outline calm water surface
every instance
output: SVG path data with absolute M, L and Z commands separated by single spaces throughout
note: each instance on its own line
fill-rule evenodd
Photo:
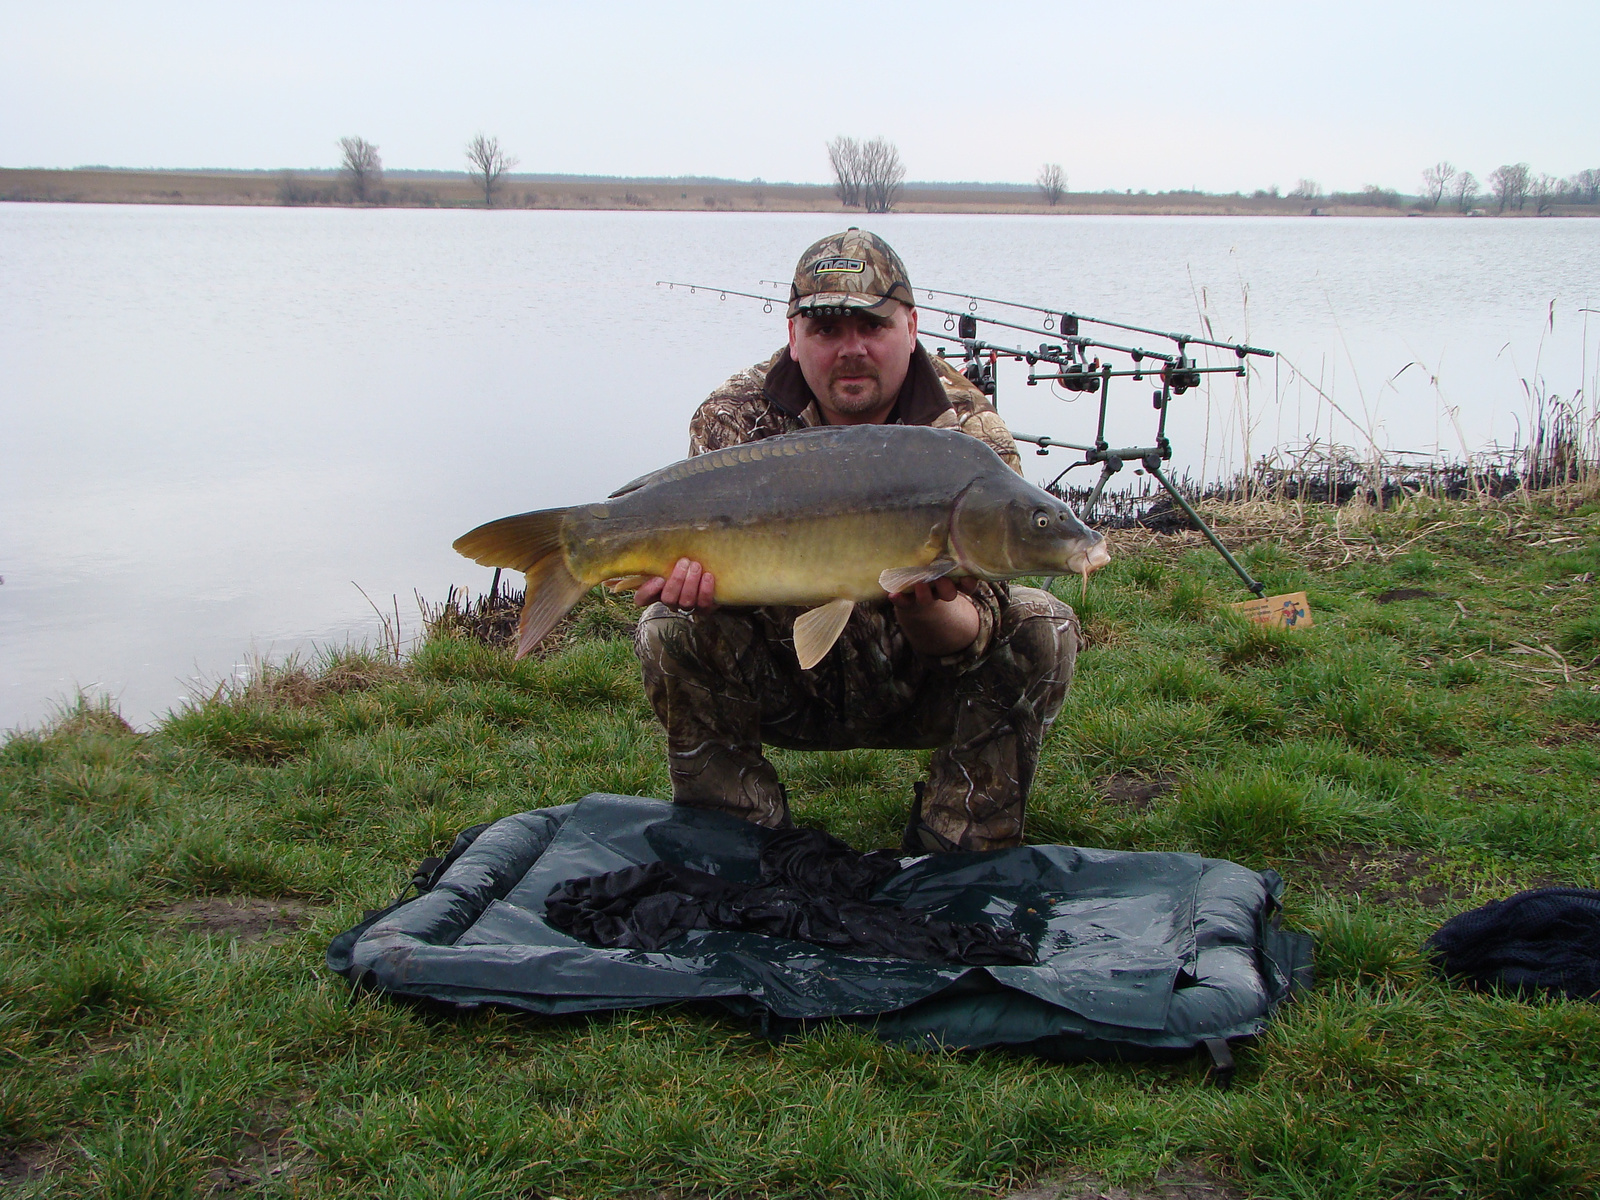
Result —
M 478 522 L 511 512 L 588 500 L 684 452 L 686 418 L 712 386 L 782 343 L 782 310 L 655 287 L 658 278 L 749 288 L 787 276 L 801 247 L 843 223 L 830 215 L 377 211 L 6 204 L 0 216 L 0 728 L 35 724 L 80 688 L 112 694 L 130 720 L 146 723 L 257 657 L 374 638 L 379 625 L 360 589 L 416 630 L 415 590 L 437 599 L 452 582 L 485 587 L 488 574 L 452 553 L 450 540 Z M 916 283 L 1028 300 L 1170 329 L 1200 328 L 1281 350 L 1244 388 L 1229 378 L 1179 402 L 1172 427 L 1181 469 L 1225 472 L 1271 446 L 1318 436 L 1420 451 L 1512 442 L 1527 420 L 1523 378 L 1566 396 L 1594 377 L 1599 334 L 1585 341 L 1582 309 L 1600 307 L 1600 222 L 893 216 L 872 222 L 901 252 Z M 1023 386 L 1014 371 L 1002 379 L 1000 407 L 1014 428 L 1082 440 L 1092 435 L 1093 410 Z M 1115 441 L 1149 436 L 1147 394 L 1127 388 L 1109 434 Z M 1320 401 L 1296 369 L 1328 392 L 1359 430 Z M 1029 460 L 1030 477 L 1043 478 L 1059 457 Z

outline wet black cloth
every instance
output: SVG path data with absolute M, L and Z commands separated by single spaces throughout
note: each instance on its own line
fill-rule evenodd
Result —
M 1573 999 L 1600 1000 L 1600 891 L 1557 887 L 1526 891 L 1454 917 L 1428 938 L 1425 947 L 1434 954 L 1444 974 L 1461 978 L 1476 987 L 1506 990 L 1525 994 L 1550 993 Z
M 565 881 L 552 889 L 546 901 L 546 918 L 551 925 L 590 944 L 654 951 L 695 929 L 732 930 L 800 940 L 849 953 L 978 966 L 1034 963 L 1034 951 L 1022 935 L 981 923 L 951 923 L 923 911 L 868 902 L 871 892 L 901 870 L 897 856 L 885 850 L 862 854 L 822 831 L 792 830 L 775 834 L 761 850 L 759 883 L 740 882 L 662 861 Z

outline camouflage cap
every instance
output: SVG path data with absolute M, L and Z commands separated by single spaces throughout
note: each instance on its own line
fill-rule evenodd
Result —
M 914 308 L 915 303 L 905 267 L 893 249 L 877 235 L 853 227 L 844 232 L 821 239 L 808 248 L 797 263 L 788 308 L 789 317 L 819 310 L 859 310 L 885 317 L 893 300 Z

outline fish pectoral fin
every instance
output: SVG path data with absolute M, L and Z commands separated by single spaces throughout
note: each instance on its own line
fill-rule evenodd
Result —
M 924 566 L 885 569 L 879 576 L 879 584 L 889 595 L 900 593 L 920 582 L 931 582 L 947 575 L 958 567 L 956 561 L 947 557 L 941 557 Z
M 547 555 L 527 569 L 525 599 L 519 622 L 519 635 L 516 658 L 524 658 L 577 603 L 590 586 L 573 575 L 567 566 L 564 555 L 558 551 Z
M 601 582 L 611 594 L 637 590 L 649 577 L 641 573 L 608 579 Z
M 855 601 L 845 598 L 839 598 L 809 610 L 796 618 L 794 625 L 794 643 L 801 669 L 810 670 L 826 655 L 841 634 L 853 610 Z

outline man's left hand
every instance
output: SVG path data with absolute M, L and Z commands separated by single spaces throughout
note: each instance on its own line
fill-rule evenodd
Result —
M 970 597 L 980 581 L 970 578 L 959 579 L 941 578 L 930 582 L 918 582 L 909 591 L 889 595 L 900 625 L 912 647 L 922 654 L 939 657 L 959 653 L 972 645 L 981 628 L 978 609 Z

